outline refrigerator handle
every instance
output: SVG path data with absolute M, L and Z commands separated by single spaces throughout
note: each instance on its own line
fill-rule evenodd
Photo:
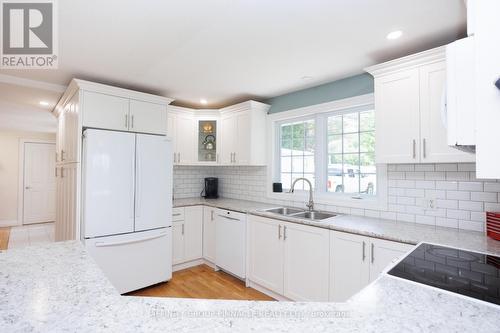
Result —
M 136 168 L 135 172 L 136 176 L 135 183 L 136 183 L 135 190 L 136 191 L 135 198 L 135 217 L 140 217 L 141 209 L 142 192 L 142 188 L 141 184 L 142 180 L 141 174 L 142 166 L 141 158 L 139 150 L 136 144 L 136 164 L 135 162 Z
M 146 241 L 156 239 L 164 236 L 167 235 L 167 232 L 162 232 L 162 233 L 152 236 L 136 239 L 127 240 L 123 241 L 111 242 L 96 242 L 95 245 L 97 247 L 104 247 L 122 245 Z

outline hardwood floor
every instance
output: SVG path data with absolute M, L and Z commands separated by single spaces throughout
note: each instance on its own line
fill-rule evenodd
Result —
M 6 250 L 8 246 L 9 240 L 10 231 L 10 227 L 6 227 L 4 228 L 0 228 L 0 250 Z
M 160 297 L 192 298 L 211 299 L 244 300 L 260 300 L 273 301 L 274 299 L 254 289 L 246 287 L 244 282 L 228 274 L 221 271 L 215 271 L 210 267 L 206 265 L 201 265 L 172 273 L 173 277 L 169 282 L 160 284 L 129 293 L 127 295 L 137 296 Z

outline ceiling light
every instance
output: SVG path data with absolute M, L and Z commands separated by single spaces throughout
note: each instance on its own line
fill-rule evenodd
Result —
M 389 33 L 386 37 L 389 40 L 394 40 L 400 38 L 403 34 L 404 33 L 400 30 L 396 30 Z
M 38 103 L 42 106 L 46 106 L 44 107 L 49 106 L 49 103 L 45 101 L 41 101 Z
M 200 99 L 200 103 L 203 105 L 206 105 L 208 103 L 206 99 Z

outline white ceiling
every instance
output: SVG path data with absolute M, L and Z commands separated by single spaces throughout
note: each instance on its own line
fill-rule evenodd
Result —
M 463 36 L 465 29 L 465 6 L 462 0 L 214 0 L 138 1 L 134 0 L 59 0 L 59 70 L 0 70 L 1 74 L 66 86 L 73 77 L 122 86 L 175 98 L 178 105 L 199 106 L 200 97 L 208 100 L 208 107 L 223 106 L 249 98 L 263 99 L 360 73 L 364 67 L 447 43 Z M 25 94 L 1 93 L 0 101 L 34 107 L 38 99 L 53 98 L 50 92 L 37 91 L 30 97 Z M 395 41 L 386 40 L 387 33 L 397 29 L 405 31 L 403 37 Z M 304 81 L 303 76 L 312 77 Z

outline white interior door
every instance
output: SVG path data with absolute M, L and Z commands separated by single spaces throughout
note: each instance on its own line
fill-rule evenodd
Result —
M 135 154 L 135 134 L 131 133 L 100 130 L 86 130 L 84 144 L 84 167 L 83 172 L 84 180 L 83 213 L 85 233 L 86 238 L 97 237 L 134 232 L 134 208 Z
M 136 143 L 136 177 L 135 200 L 135 231 L 139 231 L 171 226 L 172 212 L 172 153 L 171 144 L 165 136 L 147 135 L 137 134 Z
M 55 144 L 47 143 L 24 143 L 24 167 L 23 224 L 47 222 L 55 220 L 55 194 L 56 184 L 54 171 L 55 165 L 54 159 L 55 149 Z

